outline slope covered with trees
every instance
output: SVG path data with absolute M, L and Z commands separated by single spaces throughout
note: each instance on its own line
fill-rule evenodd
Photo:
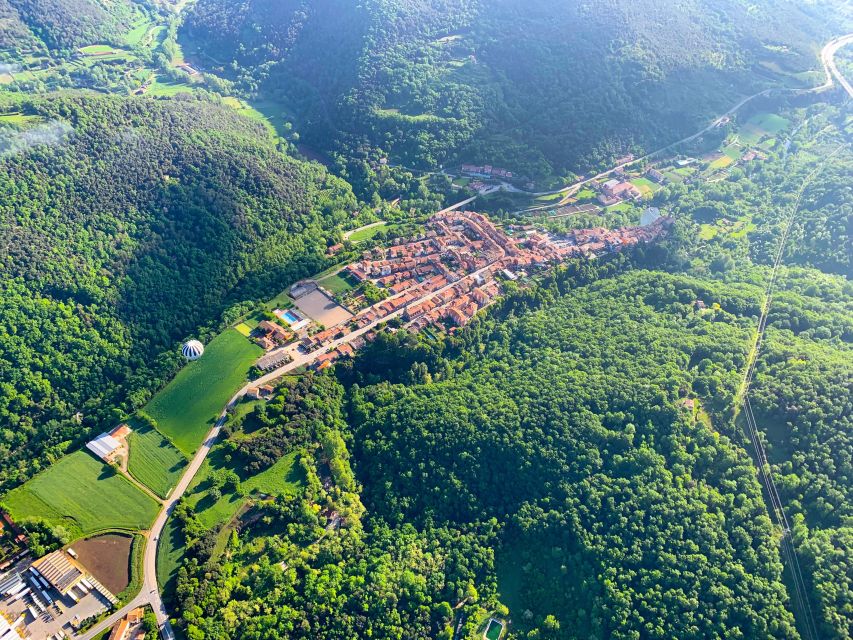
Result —
M 107 3 L 94 0 L 0 0 L 0 49 L 26 49 L 32 47 L 43 47 L 55 54 L 61 53 L 69 54 L 78 47 L 99 42 L 116 42 L 143 10 L 154 4 L 139 0 L 114 0 Z
M 816 51 L 826 34 L 826 20 L 838 6 L 831 2 L 804 4 L 785 0 L 759 3 L 596 0 L 592 2 L 499 0 L 404 2 L 373 0 L 356 4 L 331 0 L 272 2 L 265 0 L 201 0 L 192 8 L 183 30 L 188 42 L 199 47 L 205 65 L 236 77 L 245 91 L 278 100 L 295 118 L 306 141 L 326 151 L 344 152 L 348 157 L 364 152 L 364 145 L 385 150 L 406 165 L 435 166 L 453 161 L 486 162 L 536 179 L 585 169 L 632 149 L 648 148 L 692 130 L 707 115 L 721 111 L 767 82 L 794 81 L 793 76 L 817 67 Z
M 182 574 L 178 591 L 185 622 L 192 638 L 364 636 L 451 637 L 450 609 L 459 604 L 469 616 L 463 637 L 474 632 L 483 612 L 510 605 L 514 638 L 638 637 L 674 634 L 684 638 L 797 637 L 783 584 L 775 539 L 748 456 L 719 431 L 731 430 L 731 405 L 760 303 L 760 289 L 639 271 L 573 289 L 573 285 L 613 271 L 606 267 L 559 273 L 533 295 L 522 293 L 470 328 L 444 353 L 397 336 L 394 347 L 403 368 L 386 368 L 369 350 L 338 372 L 346 385 L 349 425 L 338 423 L 367 513 L 355 519 L 353 507 L 337 507 L 333 497 L 359 489 L 336 476 L 300 499 L 282 498 L 263 508 L 264 525 L 253 524 L 231 538 L 226 557 L 201 555 Z M 310 407 L 332 417 L 341 410 L 340 391 L 313 400 Z M 325 444 L 306 459 L 307 468 L 334 469 Z M 299 414 L 285 412 L 283 433 L 305 434 Z M 698 402 L 712 415 L 713 425 L 695 419 L 689 404 Z M 244 435 L 237 438 L 235 453 L 265 439 Z M 322 529 L 339 512 L 347 513 L 340 528 Z M 264 424 L 277 424 L 266 406 Z
M 244 300 L 268 296 L 323 265 L 328 235 L 357 205 L 348 186 L 316 166 L 297 162 L 278 149 L 263 127 L 216 103 L 201 99 L 130 100 L 69 94 L 12 105 L 29 117 L 24 128 L 0 128 L 0 379 L 0 420 L 7 427 L 0 436 L 0 450 L 5 461 L 0 479 L 5 487 L 37 470 L 46 453 L 54 456 L 95 427 L 107 425 L 124 411 L 140 406 L 174 369 L 177 356 L 156 356 L 204 325 L 212 329 L 225 309 Z M 83 428 L 74 419 L 81 412 Z

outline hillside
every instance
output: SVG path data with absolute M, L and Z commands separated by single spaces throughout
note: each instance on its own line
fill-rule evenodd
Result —
M 832 2 L 805 4 L 783 0 L 747 5 L 742 2 L 597 0 L 589 3 L 514 0 L 344 3 L 324 0 L 308 3 L 292 2 L 200 0 L 190 11 L 182 35 L 206 67 L 240 78 L 243 90 L 277 100 L 296 122 L 304 140 L 326 152 L 363 153 L 363 143 L 385 150 L 406 165 L 430 166 L 457 161 L 484 162 L 536 178 L 579 172 L 629 150 L 648 149 L 692 130 L 710 114 L 722 112 L 740 97 L 770 85 L 811 83 L 807 71 L 816 68 L 819 44 L 827 35 Z
M 81 46 L 101 42 L 115 42 L 119 37 L 150 4 L 142 0 L 115 0 L 107 3 L 94 0 L 0 0 L 0 50 L 25 50 L 35 48 L 50 50 L 53 54 L 66 53 Z
M 267 297 L 323 264 L 327 232 L 357 205 L 348 187 L 316 166 L 297 162 L 279 151 L 265 128 L 216 103 L 198 99 L 132 100 L 68 94 L 6 105 L 18 115 L 14 126 L 0 125 L 0 378 L 0 421 L 13 427 L 0 435 L 0 451 L 5 460 L 0 481 L 5 487 L 38 469 L 45 452 L 59 452 L 91 430 L 111 423 L 124 411 L 140 406 L 175 371 L 176 355 L 156 360 L 156 355 L 205 326 L 213 329 L 225 308 L 248 298 Z M 71 418 L 81 411 L 83 427 Z

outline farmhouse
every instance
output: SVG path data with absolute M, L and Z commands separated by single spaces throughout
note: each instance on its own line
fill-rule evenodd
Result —
M 87 443 L 86 447 L 102 460 L 108 463 L 114 462 L 115 458 L 124 452 L 126 438 L 130 434 L 131 430 L 129 426 L 125 424 L 121 424 L 111 432 L 104 432 L 91 441 Z

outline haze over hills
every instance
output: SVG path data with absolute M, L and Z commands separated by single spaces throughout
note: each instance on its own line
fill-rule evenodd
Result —
M 304 139 L 324 151 L 355 152 L 365 143 L 385 150 L 404 164 L 428 168 L 452 161 L 486 162 L 537 178 L 580 171 L 632 149 L 647 149 L 690 133 L 709 115 L 728 108 L 737 94 L 751 93 L 788 74 L 790 81 L 808 83 L 806 72 L 815 68 L 816 45 L 831 33 L 825 24 L 834 4 L 781 1 L 748 4 L 733 0 L 720 3 L 598 0 L 594 2 L 497 0 L 490 2 L 429 1 L 425 2 L 292 2 L 200 0 L 191 9 L 183 30 L 203 55 L 204 64 L 240 79 L 240 86 L 280 101 L 298 122 Z

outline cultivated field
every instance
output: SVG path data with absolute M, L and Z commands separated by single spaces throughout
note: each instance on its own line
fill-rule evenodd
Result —
M 187 364 L 172 381 L 149 402 L 144 411 L 156 421 L 158 430 L 173 442 L 177 448 L 188 457 L 195 452 L 229 399 L 247 381 L 247 374 L 254 362 L 264 351 L 249 341 L 235 329 L 228 329 L 212 340 L 205 348 L 205 354 L 198 360 Z
M 155 517 L 158 509 L 157 502 L 110 467 L 93 458 L 87 451 L 77 451 L 59 460 L 41 473 L 6 495 L 3 502 L 12 517 L 18 521 L 30 518 L 41 518 L 54 525 L 62 525 L 76 538 L 86 534 L 106 529 L 119 529 L 136 530 L 148 528 Z
M 129 437 L 129 453 L 128 470 L 132 476 L 149 488 L 160 497 L 165 498 L 169 492 L 177 483 L 187 464 L 186 458 L 160 433 L 147 425 L 137 428 L 134 424 L 134 430 Z
M 790 122 L 778 115 L 767 113 L 758 113 L 750 118 L 739 130 L 739 136 L 742 141 L 747 144 L 755 144 L 765 136 L 769 135 L 774 136 L 789 126 Z
M 130 581 L 130 557 L 133 538 L 129 535 L 107 534 L 74 543 L 74 549 L 84 567 L 100 582 L 114 594 L 119 594 L 127 587 Z

